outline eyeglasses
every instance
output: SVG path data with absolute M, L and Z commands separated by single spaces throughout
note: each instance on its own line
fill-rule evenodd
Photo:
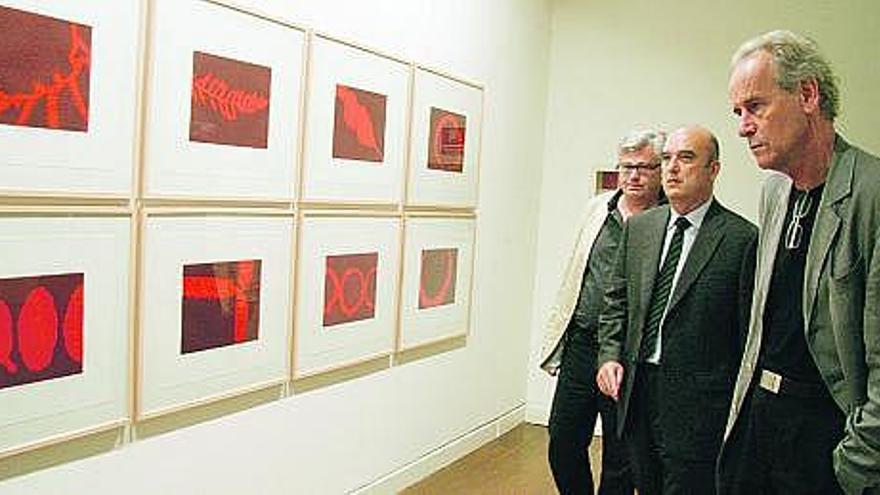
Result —
M 655 161 L 651 162 L 625 163 L 620 163 L 616 166 L 622 175 L 631 175 L 639 171 L 647 173 L 649 171 L 657 169 L 660 165 L 659 161 Z
M 801 244 L 803 236 L 803 227 L 801 224 L 802 220 L 808 215 L 812 206 L 812 197 L 809 192 L 805 192 L 796 199 L 791 219 L 786 232 L 785 247 L 790 250 L 794 250 L 799 248 Z

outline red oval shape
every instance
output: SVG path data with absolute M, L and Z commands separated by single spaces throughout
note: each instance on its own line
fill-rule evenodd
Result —
M 71 294 L 69 298 L 62 325 L 65 350 L 72 360 L 78 363 L 82 363 L 83 318 L 83 284 L 79 284 Z
M 3 366 L 8 374 L 14 374 L 18 372 L 17 365 L 11 359 L 11 353 L 13 346 L 13 321 L 11 312 L 5 300 L 0 299 L 0 366 Z
M 58 337 L 58 318 L 56 306 L 53 295 L 43 286 L 38 286 L 29 293 L 20 311 L 18 321 L 18 333 L 19 349 L 22 361 L 29 370 L 36 372 L 45 370 L 51 363 Z
M 340 311 L 347 317 L 351 317 L 360 312 L 364 303 L 366 296 L 366 280 L 363 272 L 357 268 L 351 267 L 346 269 L 341 278 L 341 290 L 337 300 Z M 358 298 L 349 306 L 346 296 L 349 292 L 347 289 L 347 281 L 353 277 L 357 284 L 351 292 Z

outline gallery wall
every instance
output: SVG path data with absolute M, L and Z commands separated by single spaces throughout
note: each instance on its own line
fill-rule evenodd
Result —
M 139 386 L 126 414 L 135 416 L 149 406 L 172 419 L 146 428 L 134 427 L 0 459 L 0 493 L 338 493 L 361 489 L 390 490 L 421 472 L 509 428 L 523 417 L 528 333 L 540 173 L 546 81 L 549 9 L 544 2 L 362 2 L 274 2 L 241 0 L 232 5 L 258 21 L 285 24 L 316 39 L 342 39 L 392 60 L 410 62 L 477 83 L 482 90 L 479 204 L 435 208 L 443 197 L 426 200 L 423 213 L 475 218 L 474 284 L 467 338 L 459 344 L 311 386 L 279 388 L 176 414 L 174 404 L 196 403 L 186 378 L 174 385 L 178 395 L 149 398 Z M 223 156 L 168 156 L 150 140 L 181 124 L 173 118 L 157 121 L 189 88 L 154 85 L 161 74 L 188 80 L 169 50 L 144 41 L 179 36 L 171 47 L 179 49 L 194 39 L 260 56 L 253 38 L 228 32 L 229 26 L 197 8 L 183 16 L 169 8 L 178 2 L 129 2 L 117 8 L 136 17 L 125 37 L 136 42 L 114 53 L 139 78 L 95 79 L 117 83 L 113 94 L 131 105 L 117 108 L 132 126 L 115 128 L 114 155 L 147 166 L 141 197 L 136 193 L 130 203 L 85 194 L 56 199 L 53 192 L 3 200 L 9 218 L 39 216 L 54 210 L 61 219 L 45 224 L 65 253 L 64 232 L 89 233 L 84 217 L 124 219 L 134 214 L 144 230 L 128 232 L 125 224 L 95 227 L 104 237 L 111 229 L 118 243 L 140 235 L 139 295 L 133 310 L 144 328 L 162 328 L 172 322 L 162 309 L 172 302 L 151 284 L 169 266 L 159 245 L 174 246 L 172 258 L 188 260 L 208 251 L 218 260 L 250 260 L 244 239 L 254 239 L 276 254 L 272 263 L 207 267 L 189 260 L 181 273 L 196 279 L 208 268 L 241 275 L 264 269 L 265 294 L 277 306 L 286 304 L 283 253 L 292 233 L 269 224 L 290 224 L 296 210 L 295 230 L 326 213 L 316 206 L 305 215 L 296 203 L 286 212 L 285 175 L 261 178 L 265 193 L 237 205 L 233 200 L 253 177 L 237 177 Z M 137 323 L 131 375 L 141 377 L 152 369 L 159 382 L 180 378 L 149 350 L 163 342 L 152 341 Z M 109 246 L 85 242 L 60 259 L 83 255 L 92 260 L 86 270 L 121 274 L 136 263 L 123 256 L 96 256 L 95 252 Z M 395 236 L 396 230 L 379 221 L 311 231 L 318 237 L 337 238 L 354 230 L 364 242 Z M 345 205 L 345 198 L 332 198 L 336 216 L 398 218 L 407 210 L 385 204 Z M 127 289 L 117 278 L 103 285 L 108 308 L 124 307 Z M 89 164 L 107 159 L 99 148 L 85 158 L 62 148 L 54 151 Z M 431 237 L 432 216 L 413 220 L 416 235 Z M 296 145 L 296 122 L 281 120 L 288 149 Z M 125 182 L 124 176 L 97 179 L 94 191 Z M 288 87 L 272 93 L 283 101 L 296 102 L 298 91 Z M 50 253 L 22 253 L 5 261 L 7 269 L 18 259 L 49 257 Z M 200 187 L 205 180 L 222 185 L 211 200 Z M 127 333 L 126 315 L 113 313 L 119 337 Z M 295 170 L 293 149 L 277 170 Z M 40 2 L 17 1 L 15 8 L 39 10 Z M 106 339 L 108 348 L 127 349 L 123 340 Z M 111 39 L 96 30 L 93 41 L 107 46 Z M 154 26 L 185 22 L 165 34 Z M 212 165 L 201 177 L 192 167 Z M 299 248 L 311 241 L 304 227 Z M 60 283 L 80 283 L 75 273 Z M 114 25 L 112 17 L 100 20 L 102 26 Z M 271 337 L 284 344 L 284 331 Z M 180 179 L 162 183 L 161 175 Z M 146 100 L 136 119 L 133 110 Z M 245 145 L 260 148 L 259 138 Z M 390 259 L 397 245 L 389 240 Z M 309 294 L 300 282 L 297 294 Z M 168 192 L 171 183 L 184 188 Z M 210 369 L 224 364 L 204 363 Z
M 616 141 L 632 127 L 653 125 L 668 129 L 691 123 L 703 124 L 715 132 L 720 140 L 722 167 L 715 192 L 720 202 L 754 220 L 761 175 L 736 132 L 736 125 L 727 101 L 728 64 L 733 51 L 747 38 L 772 29 L 798 30 L 816 39 L 835 67 L 842 80 L 841 115 L 836 126 L 853 142 L 880 153 L 880 138 L 876 131 L 876 110 L 880 105 L 880 65 L 873 62 L 880 39 L 876 26 L 880 19 L 880 4 L 867 0 L 828 1 L 824 0 L 766 2 L 759 0 L 709 3 L 691 0 L 659 4 L 645 0 L 598 2 L 556 0 L 553 7 L 545 146 L 530 353 L 527 419 L 546 424 L 555 382 L 539 371 L 536 362 L 541 343 L 542 326 L 550 308 L 574 239 L 582 205 L 593 194 L 595 169 L 614 167 Z

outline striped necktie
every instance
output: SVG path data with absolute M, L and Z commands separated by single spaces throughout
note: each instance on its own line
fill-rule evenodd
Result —
M 676 270 L 682 249 L 685 230 L 692 224 L 683 216 L 676 219 L 675 224 L 676 228 L 666 256 L 655 282 L 653 290 L 640 349 L 640 360 L 644 361 L 655 353 L 661 323 L 670 295 Z

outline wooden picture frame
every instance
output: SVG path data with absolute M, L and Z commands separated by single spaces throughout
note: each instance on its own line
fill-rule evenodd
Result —
M 293 219 L 291 214 L 221 213 L 148 211 L 143 222 L 141 309 L 137 410 L 137 419 L 148 418 L 284 382 L 289 375 L 290 307 Z M 195 343 L 187 336 L 190 319 L 201 320 L 194 331 L 216 334 Z M 217 337 L 216 333 L 231 331 L 237 334 L 240 326 L 247 335 L 242 339 Z M 253 329 L 254 312 L 258 314 L 258 329 Z
M 4 254 L 0 263 L 0 399 L 0 457 L 33 448 L 120 426 L 129 419 L 129 311 L 131 232 L 130 218 L 123 216 L 68 213 L 63 215 L 0 215 L 0 249 Z
M 63 2 L 39 2 L 12 0 L 0 7 L 0 52 L 20 54 L 0 61 L 0 148 L 4 149 L 0 162 L 0 193 L 8 195 L 129 197 L 131 191 L 134 166 L 136 113 L 137 107 L 140 10 L 137 2 L 115 2 L 100 5 L 82 0 Z
M 146 114 L 144 163 L 144 196 L 148 198 L 262 200 L 294 200 L 305 42 L 305 32 L 208 2 L 195 0 L 158 0 L 154 2 L 151 56 L 147 86 L 148 108 Z
M 417 68 L 414 75 L 410 163 L 409 162 L 406 205 L 417 207 L 440 207 L 475 208 L 477 204 L 477 193 L 480 159 L 483 91 L 480 87 L 448 77 L 424 68 Z
M 406 216 L 402 291 L 400 309 L 400 332 L 397 349 L 401 351 L 457 337 L 465 336 L 469 333 L 474 261 L 476 221 L 473 216 L 446 217 L 438 215 L 411 215 Z
M 407 63 L 352 45 L 316 34 L 311 40 L 311 47 L 307 103 L 308 111 L 304 140 L 301 201 L 309 203 L 340 203 L 399 204 L 401 200 L 405 151 L 410 67 Z
M 300 257 L 297 269 L 297 290 L 295 308 L 294 379 L 334 370 L 391 354 L 393 350 L 397 318 L 397 292 L 399 271 L 400 221 L 395 215 L 324 213 L 313 212 L 301 215 L 299 246 Z

